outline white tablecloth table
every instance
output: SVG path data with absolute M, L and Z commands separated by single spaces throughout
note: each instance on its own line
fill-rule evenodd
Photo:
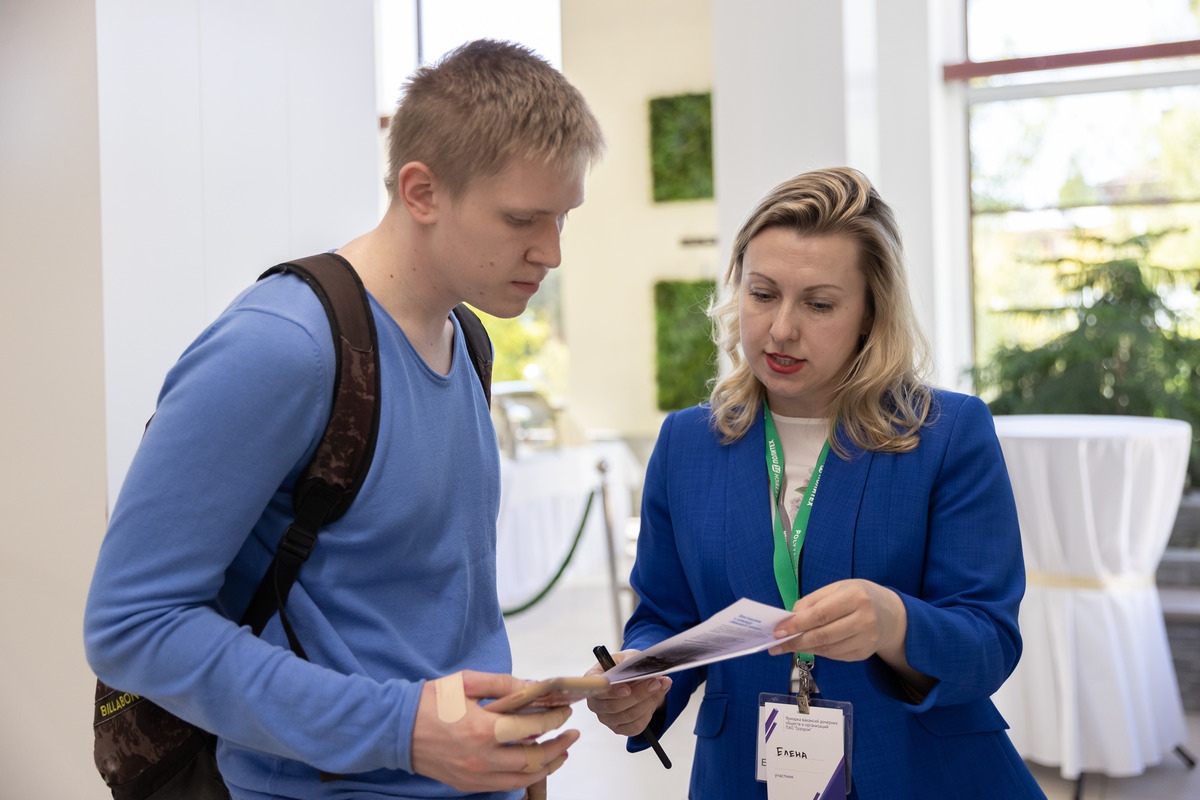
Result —
M 1137 776 L 1187 740 L 1186 723 L 1154 576 L 1169 538 L 1181 498 L 1191 438 L 1191 426 L 1183 421 L 1137 417 L 1077 415 L 996 416 L 996 427 L 1014 490 L 1021 528 L 1028 586 L 1019 617 L 1025 647 L 1018 668 L 993 699 L 1010 724 L 1012 741 L 1023 758 L 1059 768 L 1065 778 L 1074 779 L 1087 772 L 1119 776 Z
M 501 501 L 497 527 L 497 582 L 502 608 L 513 609 L 533 599 L 553 577 L 569 551 L 584 514 L 589 493 L 595 492 L 580 543 L 562 580 L 607 580 L 607 533 L 597 464 L 603 460 L 615 532 L 624 531 L 624 522 L 632 513 L 632 494 L 642 481 L 642 469 L 627 444 L 618 440 L 533 451 L 515 458 L 501 457 Z

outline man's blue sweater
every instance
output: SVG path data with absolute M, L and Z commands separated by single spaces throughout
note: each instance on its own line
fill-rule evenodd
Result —
M 85 641 L 89 662 L 103 682 L 146 696 L 179 716 L 219 735 L 219 765 L 235 798 L 456 797 L 462 793 L 410 772 L 413 723 L 424 681 L 465 669 L 510 673 L 511 656 L 496 592 L 495 551 L 500 466 L 489 413 L 456 320 L 453 367 L 445 377 L 429 369 L 391 317 L 372 299 L 381 357 L 382 403 L 378 445 L 364 487 L 345 516 L 324 529 L 288 600 L 288 614 L 311 660 L 292 655 L 276 615 L 260 638 L 236 625 L 292 516 L 291 487 L 316 446 L 330 414 L 335 357 L 326 315 L 313 292 L 295 276 L 273 276 L 250 287 L 189 347 L 167 376 L 157 408 L 122 487 L 100 553 L 85 612 Z M 318 770 L 350 777 L 321 784 Z

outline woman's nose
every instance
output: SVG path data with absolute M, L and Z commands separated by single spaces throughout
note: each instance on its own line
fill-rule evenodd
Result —
M 772 339 L 779 342 L 790 341 L 798 338 L 798 327 L 794 321 L 791 309 L 781 307 L 775 315 L 770 328 L 770 334 Z

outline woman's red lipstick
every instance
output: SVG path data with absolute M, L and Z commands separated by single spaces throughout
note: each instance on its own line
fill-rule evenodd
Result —
M 794 359 L 782 354 L 766 353 L 766 360 L 767 364 L 772 371 L 781 374 L 793 374 L 801 370 L 807 361 L 800 359 Z

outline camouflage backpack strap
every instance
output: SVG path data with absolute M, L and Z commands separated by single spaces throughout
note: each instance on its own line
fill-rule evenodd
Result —
M 286 599 L 301 566 L 311 552 L 319 528 L 344 514 L 359 490 L 372 460 L 379 423 L 380 378 L 374 321 L 363 285 L 349 263 L 335 255 L 319 255 L 276 266 L 263 275 L 289 271 L 303 278 L 319 297 L 328 317 L 337 357 L 332 415 L 312 460 L 298 480 L 294 493 L 295 520 L 281 539 L 277 552 L 242 621 L 259 634 L 277 609 L 294 653 L 306 657 L 285 614 Z M 228 800 L 229 794 L 218 771 L 213 750 L 215 737 L 135 694 L 118 691 L 97 680 L 94 728 L 94 760 L 116 800 Z
M 331 417 L 311 461 L 296 482 L 293 497 L 295 518 L 281 539 L 274 558 L 241 621 L 259 634 L 277 609 L 291 648 L 300 657 L 307 657 L 286 616 L 286 600 L 302 566 L 311 553 L 321 527 L 341 517 L 350 506 L 361 487 L 373 458 L 380 417 L 380 370 L 375 324 L 364 285 L 348 261 L 334 254 L 321 254 L 282 264 L 267 271 L 262 277 L 278 273 L 292 273 L 305 280 L 317 295 L 327 313 L 337 356 Z

